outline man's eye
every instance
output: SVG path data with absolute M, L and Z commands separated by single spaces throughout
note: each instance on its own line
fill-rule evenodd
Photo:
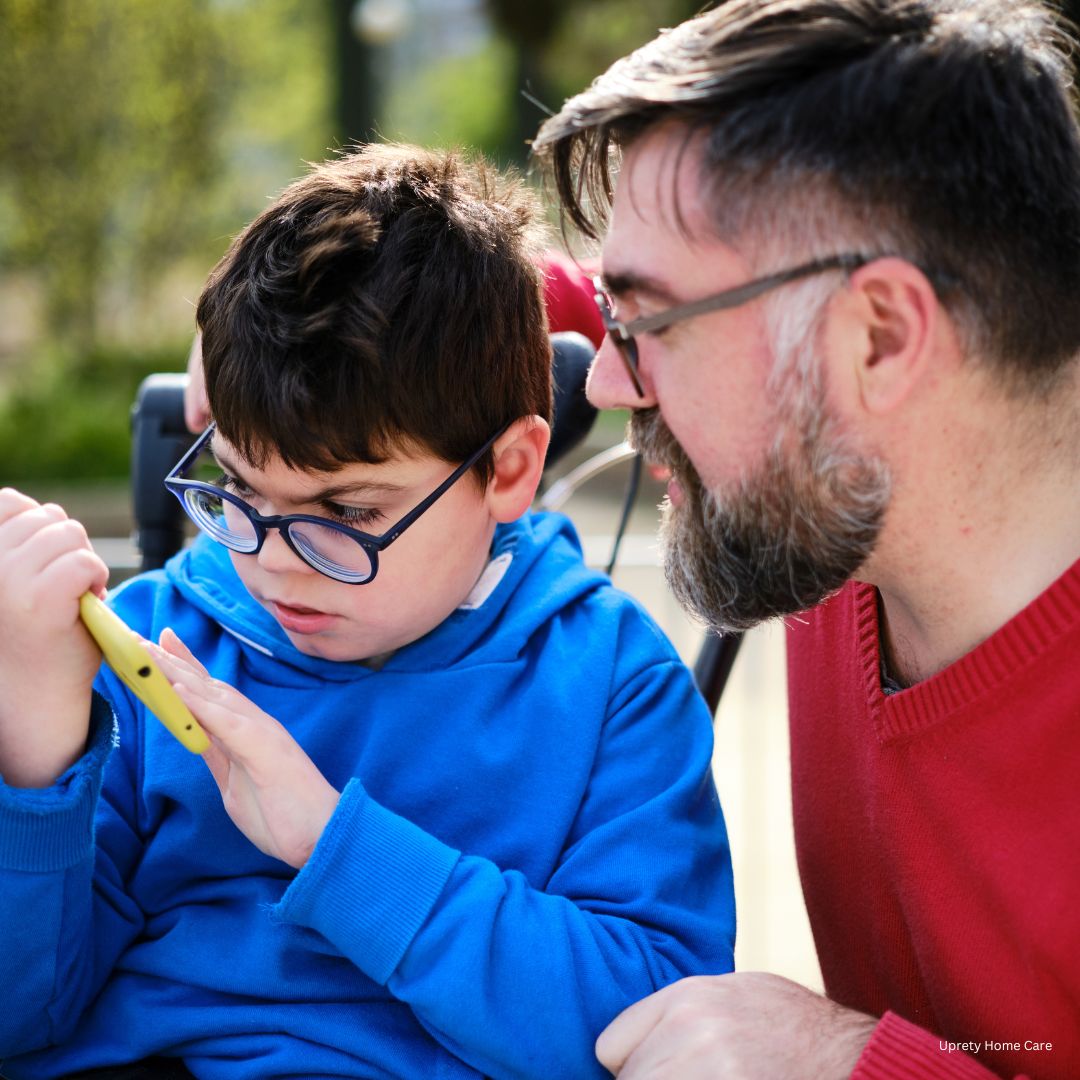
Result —
M 378 509 L 342 505 L 330 502 L 322 503 L 322 508 L 328 516 L 344 524 L 356 527 L 371 525 L 382 517 L 382 511 Z

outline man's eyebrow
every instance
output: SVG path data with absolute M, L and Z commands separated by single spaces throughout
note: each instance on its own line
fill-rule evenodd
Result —
M 624 297 L 631 293 L 645 296 L 668 303 L 675 303 L 677 298 L 669 286 L 657 278 L 632 270 L 621 270 L 617 269 L 602 273 L 601 280 L 606 290 L 614 297 Z
M 375 480 L 358 480 L 341 484 L 331 485 L 306 495 L 301 502 L 308 503 L 332 501 L 344 496 L 395 495 L 407 490 L 407 485 Z M 243 474 L 227 454 L 221 453 L 212 440 L 210 446 L 211 454 L 221 467 L 237 477 L 243 484 L 258 495 L 258 490 Z

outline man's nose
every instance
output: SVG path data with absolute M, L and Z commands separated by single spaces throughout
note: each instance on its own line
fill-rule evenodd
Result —
M 635 388 L 619 350 L 612 340 L 610 334 L 606 334 L 602 341 L 590 368 L 586 385 L 586 396 L 593 405 L 600 409 L 638 409 L 647 408 L 657 404 L 649 381 L 643 376 L 639 366 L 637 374 L 645 396 L 640 396 Z

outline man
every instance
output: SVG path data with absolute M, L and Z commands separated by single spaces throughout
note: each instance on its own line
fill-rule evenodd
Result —
M 647 458 L 671 469 L 663 531 L 669 580 L 682 602 L 721 631 L 788 615 L 793 798 L 800 870 L 828 998 L 771 975 L 748 973 L 685 980 L 631 1007 L 598 1040 L 599 1059 L 622 1078 L 1080 1076 L 1080 801 L 1075 797 L 1080 723 L 1080 135 L 1069 95 L 1068 43 L 1043 4 L 1006 0 L 730 0 L 619 61 L 542 127 L 535 149 L 550 162 L 569 220 L 603 241 L 600 301 L 609 332 L 589 378 L 595 405 L 632 408 L 632 435 Z

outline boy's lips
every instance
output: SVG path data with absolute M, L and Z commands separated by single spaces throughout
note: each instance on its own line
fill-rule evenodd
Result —
M 269 601 L 273 613 L 280 625 L 286 630 L 301 634 L 310 634 L 319 632 L 325 629 L 336 619 L 336 615 L 300 606 L 295 606 L 276 600 Z

